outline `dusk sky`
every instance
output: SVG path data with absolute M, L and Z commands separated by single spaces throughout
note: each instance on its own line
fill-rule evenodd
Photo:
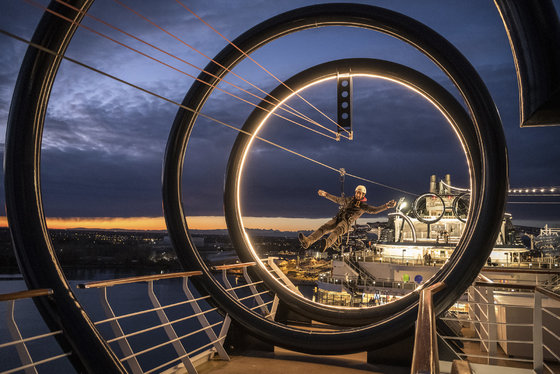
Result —
M 64 60 L 54 85 L 45 123 L 42 156 L 42 187 L 45 211 L 50 227 L 162 228 L 161 175 L 166 141 L 178 107 Z M 369 204 L 378 205 L 400 197 L 415 198 L 394 189 L 420 194 L 428 191 L 430 174 L 441 178 L 450 173 L 454 186 L 468 187 L 468 168 L 457 137 L 439 112 L 419 95 L 392 82 L 368 78 L 354 78 L 353 107 L 354 140 L 334 141 L 278 118 L 271 119 L 260 136 L 333 167 L 396 188 L 389 189 L 347 177 L 344 192 L 350 195 L 357 184 L 365 184 Z M 505 30 L 492 0 L 434 1 L 401 0 L 361 2 L 394 10 L 414 18 L 439 32 L 459 49 L 475 67 L 490 90 L 502 118 L 509 152 L 511 188 L 560 187 L 560 127 L 520 128 L 517 84 L 513 61 Z M 309 229 L 336 213 L 336 205 L 316 195 L 317 188 L 339 195 L 340 186 L 338 173 L 257 140 L 250 152 L 243 181 L 243 210 L 249 227 L 286 230 Z M 450 81 L 432 62 L 408 45 L 377 32 L 353 28 L 329 27 L 304 31 L 278 39 L 255 52 L 252 57 L 283 81 L 316 64 L 343 58 L 362 57 L 382 59 L 404 64 L 429 76 L 458 96 Z M 175 67 L 176 71 L 80 27 L 66 54 L 86 64 L 180 103 L 194 80 L 185 74 L 197 76 L 200 71 L 86 16 L 83 24 Z M 223 195 L 225 167 L 237 132 L 206 119 L 198 119 L 186 154 L 183 203 L 192 228 L 223 228 Z M 187 0 L 183 3 L 230 40 L 264 20 L 291 9 L 321 2 L 304 0 L 266 1 Z M 212 58 L 228 43 L 174 0 L 121 0 L 170 33 Z M 209 60 L 111 0 L 97 0 L 88 13 L 203 69 Z M 13 88 L 27 45 L 0 34 L 0 143 L 4 144 L 6 125 Z M 511 197 L 507 208 L 517 224 L 560 226 L 560 197 Z M 30 40 L 47 1 L 7 0 L 0 15 L 0 28 Z M 224 93 L 215 91 L 201 112 L 240 129 L 254 107 Z M 336 87 L 333 80 L 301 92 L 304 97 L 331 118 L 336 118 Z M 248 59 L 235 68 L 234 72 L 269 93 L 279 83 Z M 289 104 L 334 131 L 334 125 L 296 97 Z M 260 101 L 222 81 L 219 87 L 256 104 Z M 263 98 L 263 94 L 229 73 L 225 79 Z M 384 219 L 383 215 L 365 217 L 367 221 Z M 0 196 L 4 208 L 3 180 Z M 559 0 L 553 2 L 558 11 Z

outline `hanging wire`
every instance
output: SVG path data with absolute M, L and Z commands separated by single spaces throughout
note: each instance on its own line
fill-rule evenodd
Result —
M 106 39 L 111 41 L 138 54 L 156 62 L 207 85 L 250 105 L 263 110 L 298 126 L 326 137 L 330 139 L 336 140 L 336 138 L 304 125 L 286 117 L 269 110 L 242 98 L 228 91 L 207 82 L 160 60 L 112 38 L 83 24 L 76 22 L 65 16 L 52 10 L 47 8 L 33 0 L 23 0 L 34 6 L 38 7 L 51 14 L 75 25 L 83 28 Z M 160 49 L 152 45 L 152 47 L 158 50 Z M 163 51 L 161 52 L 171 55 L 164 51 Z M 148 42 L 147 44 L 151 46 Z
M 331 166 L 276 143 L 229 124 L 206 114 L 188 107 L 180 103 L 166 97 L 105 72 L 60 53 L 53 51 L 45 47 L 14 34 L 4 29 L 0 29 L 0 33 L 19 41 L 44 52 L 63 59 L 82 67 L 123 84 L 175 105 L 194 114 L 231 129 L 235 131 L 252 137 L 268 144 L 331 170 L 340 175 L 340 169 Z M 368 179 L 353 174 L 347 173 L 345 174 L 351 177 L 377 185 L 386 188 L 412 195 L 418 195 L 407 191 L 393 187 Z
M 382 187 L 393 190 L 399 192 L 414 196 L 419 196 L 419 194 L 413 193 L 408 191 L 393 187 L 365 178 L 349 173 L 346 173 L 347 176 L 373 184 Z
M 61 0 L 54 0 L 57 2 L 104 25 L 113 29 L 127 36 L 148 46 L 173 58 L 186 64 L 191 67 L 209 75 L 245 93 L 274 106 L 280 101 L 276 98 L 271 96 L 277 103 L 274 103 L 266 99 L 263 99 L 257 95 L 237 85 L 215 75 L 179 57 L 160 48 L 117 27 L 112 24 L 90 14 Z M 286 112 L 327 130 L 335 134 L 336 132 L 325 127 L 301 113 L 286 104 L 278 106 L 278 107 Z M 268 96 L 266 92 L 240 76 L 228 70 L 239 78 L 256 88 L 264 94 Z M 217 64 L 214 60 L 208 57 L 195 48 L 189 45 L 194 51 L 202 55 Z M 202 82 L 210 86 L 215 87 L 205 82 Z M 46 9 L 38 4 L 36 6 Z M 31 0 L 27 0 L 26 1 L 31 2 Z
M 193 11 L 185 5 L 179 0 L 175 0 L 176 2 L 207 26 L 211 29 L 236 49 L 258 66 L 264 71 L 281 84 L 314 109 L 327 119 L 334 124 L 340 129 L 350 134 L 350 132 L 345 128 L 341 126 L 335 121 L 328 116 L 323 112 L 317 108 L 312 104 L 289 87 L 281 80 L 277 77 L 271 72 L 251 57 L 234 43 L 222 34 Z M 119 2 L 119 0 L 115 0 L 113 1 Z
M 224 66 L 180 38 L 165 29 L 150 19 L 122 2 L 118 0 L 112 0 L 121 6 L 144 20 L 181 43 L 217 65 L 258 90 L 267 96 L 268 93 L 237 74 L 230 69 Z M 327 127 L 320 124 L 287 104 L 283 104 L 309 122 L 334 134 L 339 135 L 337 131 L 332 130 Z M 282 81 L 275 77 L 273 77 L 286 87 L 293 92 L 295 92 L 285 85 Z M 279 103 L 281 102 L 278 98 L 271 97 Z M 309 103 L 307 103 L 321 113 L 319 110 Z M 348 136 L 344 136 L 347 140 L 351 138 Z M 341 127 L 335 122 L 334 122 L 336 126 Z M 253 59 L 245 54 L 249 59 Z M 327 118 L 332 121 L 328 116 Z

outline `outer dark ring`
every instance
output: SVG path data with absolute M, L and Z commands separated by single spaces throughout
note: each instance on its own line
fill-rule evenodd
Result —
M 469 168 L 473 170 L 471 184 L 476 185 L 480 180 L 479 176 L 481 167 L 479 147 L 473 123 L 465 110 L 449 92 L 430 78 L 414 70 L 402 65 L 386 61 L 371 59 L 345 59 L 317 65 L 297 74 L 286 81 L 286 86 L 281 84 L 272 91 L 254 110 L 246 121 L 233 146 L 227 168 L 224 202 L 227 225 L 239 257 L 244 262 L 256 261 L 259 265 L 251 269 L 256 276 L 264 281 L 268 287 L 276 292 L 279 298 L 299 313 L 315 320 L 345 326 L 357 326 L 366 325 L 390 316 L 415 302 L 418 295 L 413 293 L 394 302 L 380 306 L 367 308 L 344 308 L 318 304 L 296 294 L 281 285 L 267 269 L 260 265 L 258 256 L 249 249 L 250 244 L 244 232 L 240 216 L 240 207 L 237 198 L 239 192 L 243 157 L 251 145 L 251 136 L 246 134 L 256 134 L 260 125 L 266 118 L 270 110 L 274 109 L 275 98 L 282 101 L 292 94 L 292 90 L 296 91 L 312 83 L 329 78 L 336 78 L 338 73 L 367 74 L 387 78 L 401 83 L 416 90 L 431 100 L 434 104 L 449 120 L 464 145 Z M 460 243 L 458 247 L 465 246 Z
M 74 24 L 45 11 L 33 35 L 32 42 L 59 55 L 54 55 L 30 46 L 23 60 L 15 87 L 8 120 L 4 163 L 6 211 L 19 268 L 29 289 L 50 288 L 54 291 L 52 297 L 35 298 L 34 302 L 51 331 L 63 330 L 65 334 L 56 336 L 64 351 L 73 351 L 69 358 L 78 372 L 124 373 L 125 369 L 101 336 L 76 298 L 64 276 L 63 270 L 59 263 L 48 233 L 42 205 L 40 178 L 40 156 L 44 120 L 52 87 L 64 53 L 85 13 L 94 0 L 71 0 L 70 4 L 81 11 L 77 12 L 52 0 L 48 8 L 73 20 Z
M 435 304 L 437 314 L 446 309 L 467 289 L 481 269 L 495 242 L 504 211 L 508 177 L 507 152 L 499 115 L 484 84 L 474 69 L 453 45 L 428 27 L 406 16 L 381 8 L 358 4 L 324 4 L 297 9 L 274 17 L 256 26 L 234 40 L 234 44 L 249 54 L 274 39 L 300 30 L 331 25 L 362 27 L 386 33 L 404 41 L 415 47 L 435 62 L 452 80 L 465 100 L 475 126 L 480 158 L 479 175 L 470 175 L 474 183 L 471 203 L 472 219 L 464 231 L 463 246 L 457 248 L 445 267 L 431 279 L 430 283 L 443 280 L 450 286 L 436 295 Z M 171 130 L 166 151 L 163 178 L 163 207 L 169 233 L 180 261 L 185 268 L 201 270 L 206 276 L 202 285 L 222 308 L 250 333 L 274 344 L 305 352 L 329 354 L 357 351 L 380 345 L 396 339 L 410 331 L 416 318 L 417 300 L 411 296 L 409 305 L 387 318 L 369 325 L 338 332 L 312 332 L 295 329 L 266 319 L 249 310 L 231 296 L 213 277 L 191 240 L 182 204 L 181 179 L 184 159 L 189 137 L 196 120 L 196 114 L 180 109 Z M 203 73 L 198 78 L 215 85 L 227 72 L 225 68 L 232 68 L 245 57 L 235 48 L 227 45 L 214 59 L 223 67 L 211 62 L 205 69 L 216 77 Z M 207 86 L 195 81 L 182 104 L 197 111 L 201 109 L 213 90 Z M 347 318 L 341 313 L 339 318 Z

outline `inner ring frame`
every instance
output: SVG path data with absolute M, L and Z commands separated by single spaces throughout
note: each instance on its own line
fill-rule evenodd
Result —
M 478 157 L 477 146 L 472 130 L 472 121 L 466 112 L 454 97 L 441 86 L 430 78 L 406 66 L 384 60 L 357 58 L 332 61 L 312 67 L 293 76 L 275 88 L 253 111 L 246 121 L 232 148 L 225 178 L 224 205 L 227 225 L 238 255 L 243 262 L 256 262 L 258 267 L 248 269 L 252 274 L 264 281 L 267 286 L 275 291 L 280 299 L 305 316 L 321 322 L 338 324 L 344 326 L 360 326 L 387 317 L 417 297 L 415 292 L 410 293 L 397 301 L 384 305 L 360 308 L 327 305 L 318 303 L 299 295 L 281 283 L 268 271 L 256 252 L 244 227 L 240 195 L 244 164 L 251 147 L 260 130 L 275 110 L 286 101 L 300 92 L 312 86 L 334 79 L 340 74 L 348 74 L 355 77 L 365 77 L 382 79 L 396 83 L 417 93 L 429 102 L 442 114 L 454 131 L 460 143 L 466 158 L 471 188 L 475 184 L 473 169 L 480 167 L 472 159 Z M 457 248 L 464 245 L 463 236 Z M 273 106 L 273 98 L 277 98 L 279 102 Z M 428 280 L 421 288 L 433 283 Z

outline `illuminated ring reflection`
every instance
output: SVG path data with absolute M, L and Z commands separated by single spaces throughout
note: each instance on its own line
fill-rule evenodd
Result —
M 469 208 L 468 209 L 470 197 L 470 193 L 466 192 L 468 193 L 463 193 L 457 196 L 453 201 L 452 206 L 452 210 L 456 218 L 460 220 L 461 222 L 465 222 L 468 220 Z M 461 213 L 460 210 L 466 206 L 467 208 L 467 213 L 465 218 Z M 463 199 L 467 199 L 467 203 L 463 204 Z M 462 207 L 459 206 L 462 205 Z
M 473 282 L 485 262 L 495 243 L 505 206 L 508 180 L 507 151 L 500 118 L 489 92 L 474 68 L 454 46 L 430 28 L 411 18 L 386 9 L 362 4 L 332 3 L 309 6 L 284 13 L 267 20 L 247 31 L 222 50 L 198 77 L 211 86 L 198 82 L 193 83 L 182 104 L 197 111 L 203 108 L 215 85 L 246 57 L 241 51 L 251 53 L 275 39 L 299 31 L 328 26 L 340 26 L 364 28 L 385 33 L 411 45 L 430 59 L 447 75 L 458 90 L 470 112 L 474 127 L 472 140 L 476 143 L 476 154 L 471 154 L 473 163 L 470 176 L 472 195 L 470 206 L 471 217 L 465 227 L 462 241 L 442 268 L 427 284 L 444 281 L 450 286 L 434 295 L 434 313 L 439 314 L 451 306 Z M 417 307 L 417 291 L 415 297 L 389 317 L 377 321 L 371 318 L 370 325 L 335 332 L 311 331 L 294 328 L 268 319 L 249 309 L 236 299 L 215 279 L 191 238 L 182 199 L 182 174 L 187 145 L 198 115 L 180 108 L 171 129 L 166 150 L 162 181 L 162 194 L 164 213 L 170 237 L 180 262 L 185 270 L 199 270 L 205 275 L 199 280 L 193 277 L 193 283 L 203 291 L 212 295 L 212 300 L 249 334 L 276 345 L 302 352 L 318 354 L 340 354 L 346 352 L 356 352 L 381 346 L 411 334 L 416 319 Z M 348 314 L 339 314 L 337 321 L 347 318 Z M 376 309 L 366 309 L 367 314 Z M 236 235 L 236 230 L 232 230 L 231 235 Z
M 445 203 L 442 197 L 437 194 L 433 193 L 426 193 L 416 198 L 413 204 L 413 211 L 414 215 L 419 221 L 428 224 L 436 223 L 444 216 L 446 207 L 445 208 Z M 427 219 L 421 215 L 418 211 L 418 204 L 421 199 L 426 199 L 429 197 L 434 197 L 440 200 L 443 209 L 442 210 L 441 214 L 432 219 Z
M 256 262 L 258 267 L 250 269 L 256 277 L 263 280 L 267 286 L 275 291 L 279 298 L 299 313 L 318 321 L 346 326 L 355 326 L 364 325 L 389 316 L 416 300 L 417 295 L 412 293 L 397 301 L 384 305 L 359 308 L 318 304 L 298 294 L 277 280 L 275 276 L 269 272 L 255 249 L 245 228 L 241 206 L 242 181 L 245 162 L 255 139 L 268 120 L 281 105 L 297 94 L 313 86 L 336 79 L 338 75 L 348 71 L 352 77 L 376 78 L 390 81 L 403 86 L 417 93 L 439 110 L 455 132 L 465 154 L 469 170 L 478 169 L 481 165 L 473 160 L 479 157 L 478 146 L 472 122 L 467 113 L 451 94 L 430 78 L 414 70 L 402 65 L 386 61 L 371 59 L 346 59 L 326 63 L 312 67 L 292 77 L 276 88 L 263 100 L 247 119 L 233 146 L 228 163 L 224 201 L 227 226 L 240 259 L 244 262 Z M 275 105 L 273 98 L 277 98 L 279 102 Z

